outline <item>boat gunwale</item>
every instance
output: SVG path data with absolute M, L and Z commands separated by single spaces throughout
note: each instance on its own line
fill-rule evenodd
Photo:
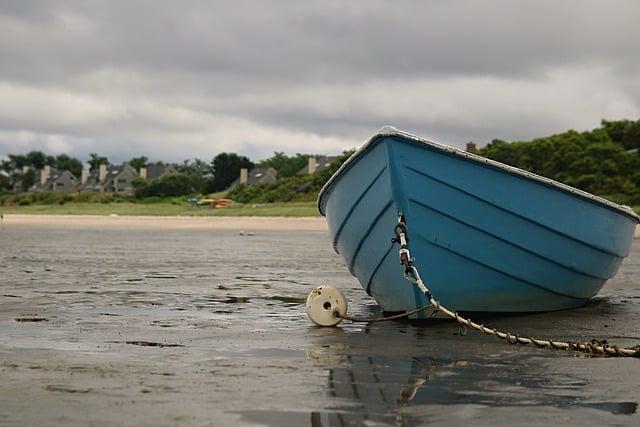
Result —
M 624 215 L 632 219 L 637 223 L 640 223 L 640 217 L 629 207 L 620 205 L 603 198 L 543 176 L 509 165 L 449 146 L 425 139 L 403 131 L 391 126 L 385 126 L 358 148 L 329 179 L 320 190 L 317 201 L 317 206 L 321 215 L 326 216 L 324 209 L 326 196 L 330 193 L 331 189 L 345 171 L 361 157 L 371 147 L 381 140 L 387 137 L 399 137 L 425 145 L 440 151 L 466 159 L 481 165 L 485 165 L 511 174 L 521 178 L 525 178 L 586 200 Z

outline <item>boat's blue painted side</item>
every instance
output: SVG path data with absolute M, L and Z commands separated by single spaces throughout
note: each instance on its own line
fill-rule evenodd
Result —
M 319 208 L 327 218 L 334 247 L 343 257 L 349 269 L 385 311 L 403 311 L 422 306 L 426 301 L 404 278 L 391 239 L 398 212 L 404 212 L 410 231 L 410 246 L 418 268 L 434 295 L 447 306 L 460 311 L 518 312 L 555 310 L 579 306 L 598 292 L 607 280 L 615 275 L 624 257 L 628 255 L 638 217 L 624 208 L 517 170 L 397 133 L 377 135 L 337 173 L 319 195 Z

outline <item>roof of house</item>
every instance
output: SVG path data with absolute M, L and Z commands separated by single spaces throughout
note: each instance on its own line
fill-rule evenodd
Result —
M 270 178 L 277 179 L 277 172 L 274 168 L 270 167 L 268 168 L 254 168 L 249 171 L 246 185 L 251 185 L 258 184 L 264 182 Z M 229 187 L 229 189 L 236 187 L 240 184 L 240 178 L 237 178 Z
M 146 179 L 150 180 L 155 179 L 167 174 L 171 173 L 175 173 L 177 171 L 173 165 L 165 165 L 151 164 L 146 167 Z
M 107 174 L 105 180 L 107 180 L 112 179 L 126 171 L 131 172 L 137 175 L 138 175 L 138 173 L 130 164 L 126 163 L 118 165 L 115 165 L 108 167 Z
M 254 184 L 259 183 L 267 177 L 270 176 L 277 177 L 277 172 L 274 168 L 271 167 L 267 168 L 255 168 L 248 172 L 248 180 L 247 184 Z
M 337 159 L 337 156 L 326 156 L 315 156 L 316 162 L 316 166 L 315 173 L 319 172 L 328 167 Z M 303 175 L 309 173 L 308 165 L 306 165 L 298 171 L 298 175 Z
M 64 171 L 59 171 L 55 174 L 51 176 L 50 177 L 47 181 L 47 183 L 52 183 L 57 181 L 65 177 L 69 178 L 73 181 L 77 181 L 78 179 L 74 174 L 67 170 L 62 170 Z

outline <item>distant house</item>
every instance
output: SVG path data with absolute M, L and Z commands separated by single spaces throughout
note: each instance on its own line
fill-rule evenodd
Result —
M 140 168 L 139 174 L 143 179 L 151 180 L 159 178 L 165 175 L 172 174 L 177 172 L 176 168 L 172 165 L 151 164 L 145 167 Z
M 130 193 L 134 191 L 133 180 L 140 176 L 137 171 L 126 163 L 121 165 L 110 165 L 102 164 L 87 173 L 83 173 L 82 181 L 79 188 L 82 191 L 107 192 L 119 192 Z
M 59 191 L 74 191 L 77 187 L 79 182 L 77 177 L 67 170 L 59 170 L 53 167 L 47 165 L 42 169 L 36 171 L 36 183 L 26 190 L 30 192 Z M 20 189 L 24 190 L 21 183 L 16 183 L 18 186 L 13 189 L 20 191 Z
M 46 164 L 42 169 L 35 170 L 35 183 L 30 187 L 25 190 L 30 192 L 39 191 L 46 191 L 43 188 L 45 184 L 49 179 L 52 174 L 54 175 L 58 173 L 57 169 Z
M 66 170 L 62 171 L 56 171 L 52 173 L 44 184 L 40 185 L 36 191 L 62 191 L 67 192 L 76 190 L 79 182 L 77 177 L 70 172 Z
M 240 183 L 248 185 L 263 184 L 275 184 L 277 181 L 277 172 L 274 168 L 268 167 L 270 168 L 255 168 L 247 172 L 247 178 L 245 182 Z M 242 172 L 241 175 L 242 178 Z
M 242 168 L 240 172 L 240 177 L 231 184 L 228 190 L 232 189 L 240 185 L 270 184 L 275 184 L 277 181 L 277 172 L 274 168 L 268 167 L 270 168 L 255 168 L 249 171 L 248 169 Z
M 83 169 L 83 173 L 79 190 L 82 191 L 98 192 L 102 192 L 103 190 L 101 183 L 106 177 L 108 165 L 103 164 L 96 168 L 89 171 Z
M 300 175 L 314 174 L 323 170 L 329 167 L 337 158 L 337 156 L 320 156 L 316 157 L 310 157 L 308 160 L 308 164 L 300 170 L 297 174 Z
M 103 192 L 121 192 L 130 193 L 134 191 L 135 189 L 132 184 L 133 180 L 139 177 L 138 173 L 132 166 L 127 163 L 120 165 L 111 167 L 108 171 L 105 180 L 102 182 Z

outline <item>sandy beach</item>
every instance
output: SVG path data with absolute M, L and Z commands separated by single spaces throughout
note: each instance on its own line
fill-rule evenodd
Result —
M 150 229 L 158 228 L 169 229 L 183 229 L 240 230 L 257 230 L 324 231 L 328 229 L 325 219 L 321 217 L 208 217 L 182 216 L 110 216 L 88 215 L 24 215 L 10 214 L 4 216 L 4 224 L 68 227 L 92 228 L 96 227 L 105 228 L 117 228 Z M 640 238 L 640 226 L 635 229 L 635 238 Z
M 529 425 L 636 425 L 640 422 L 638 360 L 594 357 L 527 347 L 515 347 L 458 327 L 454 322 L 434 320 L 423 322 L 342 323 L 339 328 L 315 328 L 306 317 L 304 302 L 310 290 L 321 284 L 335 285 L 347 295 L 350 313 L 371 318 L 381 315 L 374 301 L 365 293 L 332 248 L 323 218 L 179 218 L 7 216 L 0 229 L 0 425 L 245 425 L 249 426 L 442 425 L 506 426 L 523 419 Z M 640 344 L 640 240 L 635 240 L 632 252 L 617 274 L 596 297 L 579 309 L 558 312 L 486 316 L 481 323 L 525 335 L 581 341 L 597 338 L 625 346 Z
M 316 217 L 262 217 L 258 216 L 242 217 L 207 217 L 185 216 L 115 216 L 93 215 L 4 215 L 4 224 L 27 225 L 39 226 L 46 225 L 64 227 L 85 227 L 128 228 L 149 229 L 160 228 L 176 230 L 185 229 L 196 230 L 201 229 L 224 230 L 293 230 L 322 231 L 327 230 L 327 224 L 324 218 Z M 640 238 L 640 227 L 636 227 L 635 238 Z
M 320 217 L 215 217 L 177 216 L 110 216 L 88 215 L 23 215 L 9 214 L 4 216 L 4 225 L 68 227 L 80 228 L 133 229 L 139 229 L 208 230 L 290 230 L 322 231 L 327 230 L 326 220 Z

